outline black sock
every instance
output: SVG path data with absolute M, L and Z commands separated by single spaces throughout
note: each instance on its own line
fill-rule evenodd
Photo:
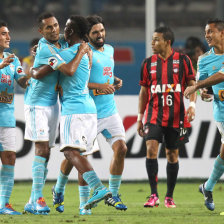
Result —
M 148 176 L 149 182 L 151 189 L 151 194 L 156 194 L 158 197 L 157 187 L 158 177 L 157 179 L 158 169 L 158 160 L 156 159 L 150 159 L 146 158 L 146 168 Z
M 179 165 L 178 161 L 177 163 L 171 163 L 167 162 L 167 168 L 166 166 L 167 176 L 167 192 L 166 197 L 173 197 L 174 188 L 175 188 L 177 177 L 178 175 Z

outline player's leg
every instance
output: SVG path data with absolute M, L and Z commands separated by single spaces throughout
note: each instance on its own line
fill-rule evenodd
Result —
M 52 188 L 53 201 L 53 205 L 56 209 L 56 211 L 61 212 L 65 211 L 64 210 L 64 201 L 65 187 L 67 183 L 68 179 L 68 177 L 73 167 L 73 166 L 68 160 L 64 159 L 61 164 L 60 171 L 60 173 L 57 179 L 56 185 Z
M 93 207 L 95 203 L 97 203 L 102 200 L 108 197 L 111 197 L 112 195 L 102 183 L 88 161 L 86 157 L 80 155 L 79 149 L 69 148 L 71 147 L 67 147 L 63 149 L 64 153 L 65 156 L 68 161 L 73 164 L 73 165 L 82 176 L 85 181 L 94 192 L 93 195 L 84 206 L 85 209 L 89 209 Z
M 109 198 L 105 203 L 114 207 L 119 210 L 127 210 L 127 206 L 122 202 L 120 196 L 118 192 L 121 184 L 122 175 L 124 167 L 124 161 L 127 150 L 127 147 L 125 141 L 122 139 L 118 139 L 112 144 L 112 148 L 114 153 L 110 164 L 110 169 L 109 188 L 110 192 L 112 192 L 112 198 Z
M 167 149 L 166 147 L 166 152 L 167 164 L 166 168 L 167 176 L 167 192 L 165 198 L 165 206 L 168 208 L 175 208 L 176 206 L 173 200 L 173 194 L 175 187 L 177 179 L 179 169 L 179 165 L 178 160 L 179 150 L 177 149 Z
M 79 191 L 79 199 L 80 201 L 79 212 L 80 210 L 79 214 L 82 215 L 91 215 L 91 209 L 88 209 L 88 210 L 84 208 L 85 205 L 89 199 L 90 195 L 90 189 L 88 185 L 85 181 L 80 173 L 78 173 L 78 177 Z
M 156 125 L 151 124 L 147 124 L 144 128 L 144 132 L 145 134 L 144 138 L 146 142 L 146 169 L 151 190 L 151 194 L 148 198 L 148 200 L 144 205 L 144 207 L 151 207 L 158 206 L 160 202 L 158 193 L 157 189 L 158 177 L 158 158 L 157 160 L 158 155 L 158 151 L 159 143 L 162 142 L 163 138 L 163 131 L 161 127 Z
M 0 127 L 0 155 L 2 164 L 0 172 L 0 214 L 18 215 L 22 214 L 18 212 L 13 209 L 9 203 L 9 201 L 12 191 L 14 184 L 14 169 L 16 157 L 15 146 L 16 141 L 15 136 L 15 128 L 4 128 Z
M 224 172 L 224 131 L 224 127 L 223 129 L 224 122 L 216 122 L 216 124 L 221 135 L 221 142 L 222 142 L 220 154 L 217 157 L 214 163 L 212 172 L 208 180 L 203 184 L 199 186 L 199 191 L 204 195 L 205 201 L 205 205 L 208 209 L 213 211 L 215 209 L 215 205 L 213 201 L 213 198 L 212 193 L 215 185 L 220 178 Z

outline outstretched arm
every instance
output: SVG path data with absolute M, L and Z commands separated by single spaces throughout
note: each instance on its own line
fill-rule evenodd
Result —
M 193 86 L 187 87 L 184 93 L 185 97 L 188 98 L 189 98 L 190 94 L 191 94 L 198 90 L 198 89 L 207 87 L 218 84 L 219 83 L 224 81 L 224 74 L 222 72 L 218 72 L 204 80 L 202 80 L 198 82 Z

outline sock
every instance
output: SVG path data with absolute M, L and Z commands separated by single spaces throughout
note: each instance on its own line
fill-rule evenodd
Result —
M 173 197 L 173 192 L 175 187 L 178 174 L 179 167 L 179 163 L 178 162 L 176 163 L 171 163 L 167 162 L 167 168 L 166 166 L 167 176 L 167 190 L 166 197 Z
M 109 184 L 109 191 L 112 192 L 112 196 L 117 196 L 118 194 L 119 189 L 121 182 L 121 175 L 110 175 Z
M 88 185 L 84 186 L 79 186 L 79 194 L 80 204 L 80 208 L 82 208 L 87 201 L 88 201 L 90 193 L 90 189 Z
M 0 208 L 6 207 L 4 206 L 6 205 L 4 204 L 9 203 L 9 199 L 11 195 L 13 186 L 14 186 L 14 166 L 10 165 L 2 165 L 0 172 Z
M 102 189 L 104 186 L 100 180 L 97 176 L 94 170 L 90 170 L 92 171 L 88 171 L 82 174 L 83 178 L 89 186 L 91 190 L 92 188 L 94 191 L 97 190 Z
M 148 176 L 149 183 L 151 188 L 151 194 L 156 194 L 158 196 L 157 188 L 158 176 L 157 178 L 158 172 L 158 160 L 156 159 L 150 159 L 146 158 L 146 168 Z
M 224 172 L 224 160 L 219 156 L 221 155 L 217 156 L 216 160 L 215 160 L 212 172 L 208 180 L 206 181 L 205 186 L 205 190 L 209 191 L 213 191 L 213 189 L 215 185 L 220 178 Z
M 47 177 L 48 171 L 48 167 L 47 169 L 48 162 L 45 162 L 45 166 L 44 175 L 44 184 L 45 184 Z
M 33 186 L 33 200 L 35 201 L 41 197 L 43 197 L 42 191 L 43 189 L 44 184 L 44 180 L 45 164 L 46 158 L 38 156 L 35 156 L 32 167 Z
M 64 195 L 65 189 L 65 187 L 68 181 L 68 175 L 64 175 L 60 170 L 60 173 L 57 179 L 56 186 L 55 184 L 55 189 L 56 193 L 58 193 L 62 192 L 63 196 Z

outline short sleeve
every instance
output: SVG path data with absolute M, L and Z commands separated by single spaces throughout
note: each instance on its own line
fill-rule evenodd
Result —
M 148 87 L 149 85 L 149 72 L 151 64 L 151 58 L 147 59 L 145 59 L 142 63 L 141 67 L 140 78 L 139 84 L 142 86 Z
M 186 76 L 186 80 L 187 82 L 191 80 L 195 80 L 195 74 L 192 63 L 190 59 L 187 55 L 184 55 L 184 61 L 183 63 Z
M 204 79 L 208 78 L 208 73 L 206 69 L 206 67 L 203 62 L 201 55 L 198 60 L 197 69 L 197 80 L 206 80 Z

